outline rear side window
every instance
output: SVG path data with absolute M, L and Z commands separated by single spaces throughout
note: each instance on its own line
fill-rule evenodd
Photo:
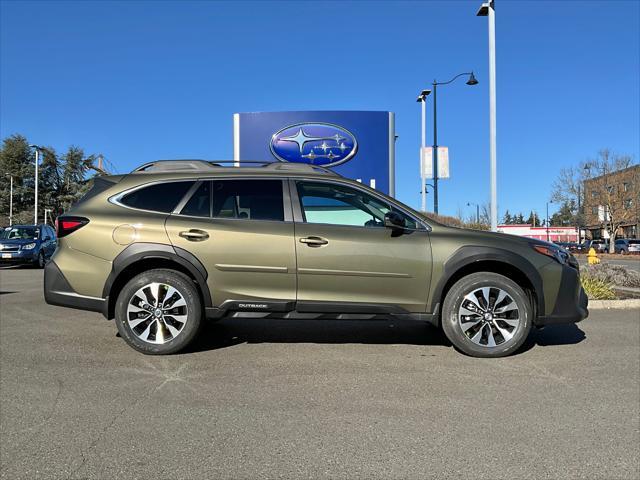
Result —
M 202 217 L 210 217 L 211 215 L 210 181 L 204 181 L 197 189 L 182 209 L 180 213 L 184 215 Z
M 177 204 L 184 196 L 194 182 L 184 181 L 182 182 L 171 182 L 159 183 L 138 189 L 123 196 L 120 202 L 124 205 L 133 208 L 166 213 L 173 211 Z
M 253 220 L 267 220 L 284 221 L 282 180 L 221 180 L 212 182 L 212 217 L 217 218 L 229 218 Z

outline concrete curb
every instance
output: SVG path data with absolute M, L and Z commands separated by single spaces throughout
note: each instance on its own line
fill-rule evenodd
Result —
M 640 299 L 627 299 L 623 300 L 590 300 L 588 306 L 588 310 L 607 309 L 636 309 L 640 310 Z

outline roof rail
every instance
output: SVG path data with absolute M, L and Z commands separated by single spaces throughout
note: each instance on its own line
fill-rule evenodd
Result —
M 283 170 L 303 172 L 311 172 L 322 173 L 334 176 L 342 176 L 336 172 L 324 167 L 310 164 L 287 162 L 283 162 L 279 161 L 277 162 L 272 162 L 264 166 L 263 168 L 275 170 Z
M 156 172 L 161 171 L 184 171 L 195 170 L 210 169 L 214 167 L 211 163 L 205 160 L 193 159 L 186 159 L 182 160 L 160 160 L 146 163 L 133 170 L 132 173 Z
M 341 176 L 336 172 L 324 167 L 310 164 L 275 161 L 235 161 L 231 160 L 211 161 L 199 159 L 180 159 L 178 160 L 159 160 L 143 164 L 132 171 L 132 173 L 149 173 L 167 171 L 181 171 L 208 170 L 220 168 L 231 168 L 225 165 L 254 167 L 254 165 L 271 170 L 282 170 L 302 172 L 310 172 L 323 173 L 328 175 Z

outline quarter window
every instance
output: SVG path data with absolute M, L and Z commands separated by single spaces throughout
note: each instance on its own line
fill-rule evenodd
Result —
M 384 227 L 384 215 L 393 210 L 392 206 L 381 200 L 362 191 L 341 185 L 323 183 L 299 182 L 297 188 L 305 221 L 309 223 L 316 223 L 364 227 Z M 401 212 L 397 212 L 404 216 L 406 228 L 416 228 L 416 222 Z
M 138 189 L 123 196 L 119 203 L 133 208 L 147 210 L 165 213 L 171 212 L 193 184 L 193 182 L 182 181 L 184 182 L 171 182 L 159 183 Z

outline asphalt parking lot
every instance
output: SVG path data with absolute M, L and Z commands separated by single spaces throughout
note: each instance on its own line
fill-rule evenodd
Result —
M 640 312 L 595 310 L 582 324 L 545 329 L 534 333 L 518 355 L 500 360 L 473 359 L 455 352 L 437 330 L 415 323 L 375 322 L 227 320 L 207 326 L 199 343 L 190 353 L 169 357 L 147 357 L 135 352 L 116 336 L 115 325 L 94 314 L 45 305 L 41 291 L 42 271 L 27 269 L 0 270 L 0 458 L 2 479 L 34 478 L 153 478 L 423 478 L 518 479 L 569 478 L 636 479 L 640 477 Z

